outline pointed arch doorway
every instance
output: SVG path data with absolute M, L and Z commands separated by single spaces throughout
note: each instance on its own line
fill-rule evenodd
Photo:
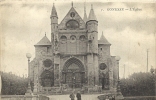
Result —
M 65 62 L 62 73 L 63 77 L 63 83 L 68 84 L 69 87 L 72 88 L 81 88 L 85 81 L 84 78 L 85 80 L 85 71 L 84 66 L 81 61 L 75 58 L 71 58 Z

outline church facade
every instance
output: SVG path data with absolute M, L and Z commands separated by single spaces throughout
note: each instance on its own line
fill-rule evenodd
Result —
M 72 5 L 72 7 L 60 23 L 58 23 L 58 17 L 56 9 L 54 5 L 53 5 L 51 14 L 50 18 L 51 22 L 51 41 L 47 38 L 46 34 L 35 46 L 35 57 L 30 63 L 30 69 L 31 67 L 30 75 L 31 81 L 34 85 L 34 89 L 33 91 L 37 93 L 42 92 L 46 89 L 50 89 L 54 87 L 60 87 L 65 84 L 68 88 L 72 88 L 77 89 L 75 88 L 89 87 L 100 86 L 104 90 L 115 90 L 117 86 L 118 76 L 118 69 L 119 69 L 117 61 L 115 60 L 115 56 L 111 56 L 110 52 L 110 48 L 111 44 L 107 40 L 102 33 L 100 40 L 98 40 L 98 21 L 95 14 L 92 5 L 88 18 L 84 9 L 84 16 L 83 20 Z

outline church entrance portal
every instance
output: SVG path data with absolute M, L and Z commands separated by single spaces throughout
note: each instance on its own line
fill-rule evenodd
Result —
M 64 66 L 63 73 L 62 71 L 63 79 L 63 83 L 67 84 L 70 88 L 81 88 L 84 83 L 85 80 L 84 79 L 85 77 L 84 66 L 81 61 L 75 58 L 72 58 L 67 61 L 66 62 Z
M 44 87 L 50 87 L 54 85 L 54 73 L 50 71 L 46 70 L 42 72 L 41 77 L 40 84 Z

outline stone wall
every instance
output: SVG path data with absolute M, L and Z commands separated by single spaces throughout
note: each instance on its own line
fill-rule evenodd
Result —
M 83 32 L 80 33 L 80 32 L 75 31 L 74 33 L 69 31 L 68 33 L 60 33 L 59 35 L 60 39 L 59 44 L 59 52 L 62 54 L 82 54 L 86 53 L 87 47 L 87 38 L 85 33 Z M 61 37 L 66 37 L 66 39 L 65 39 Z
M 41 46 L 37 46 L 39 47 L 35 47 L 35 58 L 39 59 L 38 58 L 40 59 L 41 58 L 44 56 L 51 55 L 52 57 L 52 52 L 51 47 Z
M 41 95 L 31 95 L 33 96 L 29 95 L 31 96 L 21 95 L 1 95 L 1 100 L 49 100 L 49 97 Z

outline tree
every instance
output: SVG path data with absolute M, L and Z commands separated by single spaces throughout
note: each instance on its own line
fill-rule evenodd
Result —
M 28 79 L 23 77 L 18 76 L 11 73 L 1 72 L 2 80 L 2 92 L 1 90 L 3 96 L 4 95 L 24 95 L 25 93 L 26 92 Z
M 139 72 L 141 73 L 136 73 L 132 74 L 129 78 L 125 79 L 121 79 L 121 90 L 124 96 L 154 96 L 154 88 L 155 90 L 154 81 L 153 79 L 155 77 L 150 73 L 145 73 Z

